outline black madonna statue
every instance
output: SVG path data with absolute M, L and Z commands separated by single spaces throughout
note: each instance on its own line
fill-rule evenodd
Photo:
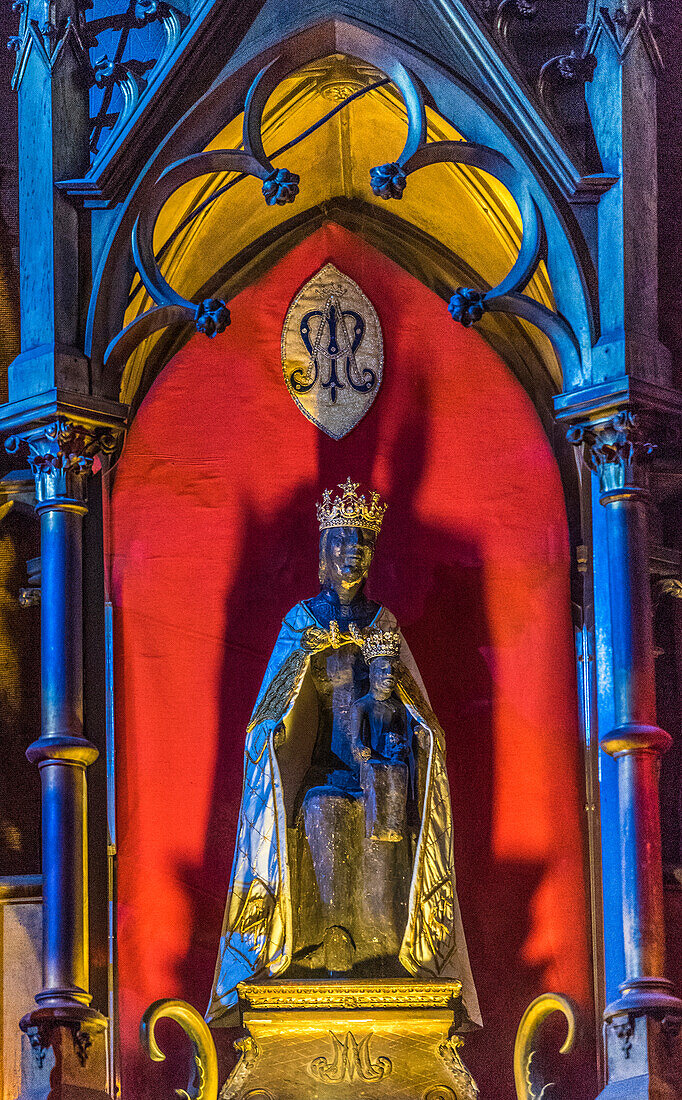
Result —
M 317 510 L 320 527 L 320 594 L 297 604 L 285 617 L 247 730 L 243 792 L 237 840 L 208 1020 L 232 1023 L 238 983 L 256 976 L 385 978 L 456 979 L 462 982 L 464 1008 L 471 1023 L 481 1023 L 455 891 L 450 797 L 444 757 L 444 737 L 410 652 L 390 611 L 366 597 L 364 590 L 385 508 L 375 492 L 367 500 L 349 478 L 335 498 L 327 489 Z

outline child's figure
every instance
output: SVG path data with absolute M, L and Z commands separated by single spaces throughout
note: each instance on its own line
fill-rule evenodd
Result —
M 399 842 L 405 834 L 412 737 L 410 717 L 404 705 L 394 692 L 397 682 L 397 666 L 400 650 L 400 636 L 397 632 L 377 631 L 368 636 L 363 645 L 363 655 L 369 666 L 370 691 L 352 706 L 350 731 L 354 754 L 360 765 L 360 781 L 364 792 L 366 835 L 368 839 Z

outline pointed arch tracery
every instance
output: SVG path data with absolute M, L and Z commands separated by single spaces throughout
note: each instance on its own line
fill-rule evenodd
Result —
M 566 388 L 578 384 L 584 375 L 583 352 L 591 345 L 594 327 L 588 286 L 591 273 L 568 234 L 559 234 L 548 193 L 541 190 L 527 166 L 512 162 L 508 141 L 504 152 L 490 144 L 453 137 L 428 140 L 427 107 L 435 111 L 436 98 L 422 77 L 377 37 L 352 26 L 335 27 L 333 46 L 346 45 L 363 64 L 377 68 L 381 84 L 391 81 L 391 90 L 399 92 L 407 124 L 406 141 L 395 159 L 371 168 L 371 191 L 380 200 L 401 200 L 409 178 L 428 166 L 453 163 L 487 175 L 510 196 L 519 213 L 521 244 L 504 277 L 493 284 L 480 278 L 477 286 L 452 288 L 451 314 L 464 324 L 475 323 L 486 311 L 515 316 L 539 329 L 547 337 L 558 359 Z M 263 144 L 263 118 L 267 103 L 280 84 L 305 62 L 319 61 L 332 43 L 319 33 L 306 32 L 285 44 L 281 54 L 261 67 L 245 92 L 241 142 L 230 148 L 209 147 L 178 158 L 159 171 L 160 159 L 168 161 L 181 142 L 168 139 L 160 156 L 153 159 L 129 199 L 101 267 L 91 305 L 88 333 L 94 364 L 101 364 L 104 384 L 109 386 L 138 346 L 171 325 L 194 325 L 211 335 L 230 322 L 228 304 L 218 299 L 194 301 L 174 288 L 162 272 L 155 253 L 155 225 L 166 202 L 182 187 L 202 176 L 233 171 L 262 181 L 265 202 L 276 207 L 297 200 L 298 174 L 274 166 Z M 133 258 L 149 298 L 149 308 L 134 317 L 112 337 L 105 352 L 97 320 L 108 264 L 123 244 L 120 236 L 132 222 Z M 551 299 L 543 301 L 526 291 L 529 283 L 552 252 L 570 256 L 571 309 L 564 315 Z M 209 100 L 214 113 L 222 89 L 224 100 L 229 79 L 233 95 L 240 82 L 233 73 L 196 105 L 177 129 L 186 139 L 190 120 L 206 114 Z M 240 72 L 242 89 L 249 69 L 248 65 Z M 458 86 L 456 98 L 462 99 L 462 88 Z

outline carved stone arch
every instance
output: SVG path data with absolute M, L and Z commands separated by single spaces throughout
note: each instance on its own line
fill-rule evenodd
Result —
M 395 64 L 409 66 L 429 99 L 448 120 L 461 128 L 463 115 L 467 125 L 467 137 L 488 139 L 490 149 L 507 156 L 526 180 L 541 213 L 549 243 L 550 263 L 559 273 L 558 305 L 576 332 L 585 360 L 599 331 L 595 316 L 594 270 L 583 235 L 557 172 L 552 180 L 549 165 L 540 163 L 525 135 L 516 132 L 477 91 L 439 63 L 381 32 L 371 31 L 349 20 L 334 19 L 303 29 L 278 46 L 281 71 L 291 70 L 335 52 L 344 52 L 373 64 L 390 56 Z M 121 327 L 133 269 L 128 239 L 138 212 L 142 209 L 162 171 L 181 156 L 205 147 L 228 118 L 239 114 L 250 85 L 259 69 L 273 59 L 274 48 L 245 59 L 238 67 L 228 67 L 210 91 L 198 100 L 156 149 L 114 217 L 114 223 L 99 257 L 88 315 L 86 349 L 92 360 L 93 387 L 99 395 L 113 397 L 112 380 L 102 372 L 103 350 Z M 579 384 L 580 378 L 566 379 L 563 387 Z

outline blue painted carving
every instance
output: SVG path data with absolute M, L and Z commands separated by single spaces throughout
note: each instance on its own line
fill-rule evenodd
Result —
M 187 20 L 167 0 L 97 0 L 81 3 L 76 19 L 69 18 L 55 21 L 47 14 L 41 19 L 32 18 L 28 0 L 14 0 L 13 10 L 19 14 L 19 32 L 8 40 L 8 46 L 17 56 L 12 83 L 15 88 L 19 85 L 30 49 L 35 48 L 43 59 L 48 69 L 52 70 L 69 40 L 81 55 L 91 83 L 90 104 L 92 127 L 90 138 L 91 157 L 95 158 L 114 144 L 150 83 L 155 70 L 163 66 L 177 44 Z
M 163 0 L 95 0 L 84 24 L 84 33 L 95 78 L 90 97 L 92 124 L 90 143 L 92 157 L 96 158 L 113 145 L 137 107 L 139 100 L 151 84 L 155 71 L 163 66 L 177 44 L 187 21 L 176 6 Z
M 407 180 L 405 172 L 398 163 L 392 162 L 371 169 L 370 174 L 372 191 L 376 196 L 386 200 L 393 198 L 400 199 L 405 188 Z
M 457 321 L 465 327 L 469 327 L 481 319 L 485 310 L 483 295 L 475 289 L 460 287 L 452 296 L 449 303 L 448 309 L 453 319 Z
M 39 19 L 33 18 L 28 0 L 16 0 L 12 5 L 12 10 L 19 14 L 19 33 L 10 37 L 7 42 L 8 49 L 16 53 L 15 67 L 12 78 L 12 87 L 15 91 L 20 85 L 30 53 L 35 49 L 46 70 L 53 74 L 69 45 L 84 68 L 89 69 L 86 46 L 84 40 L 84 20 L 81 12 L 76 20 L 70 16 L 65 16 L 55 19 L 46 6 Z
M 274 169 L 263 183 L 262 192 L 267 205 L 283 205 L 294 202 L 298 192 L 299 176 L 285 169 Z
M 230 323 L 230 312 L 224 301 L 217 299 L 206 299 L 197 306 L 195 314 L 195 324 L 197 332 L 202 333 L 212 338 L 223 332 Z

